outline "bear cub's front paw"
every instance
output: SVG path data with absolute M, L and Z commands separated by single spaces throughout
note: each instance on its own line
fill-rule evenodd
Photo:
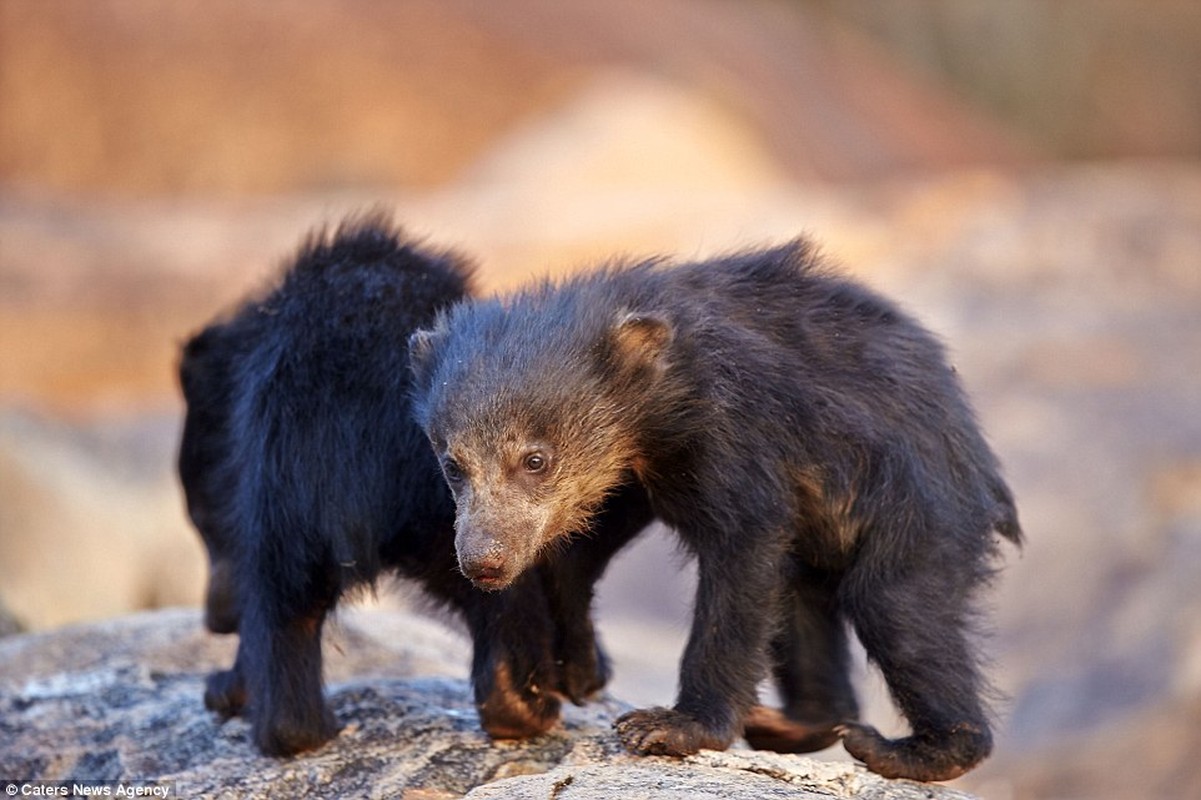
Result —
M 726 749 L 733 737 L 710 730 L 699 721 L 684 712 L 662 707 L 654 707 L 630 712 L 618 718 L 614 726 L 625 747 L 632 752 L 641 755 L 655 755 L 682 756 L 694 754 L 701 749 Z
M 555 693 L 546 690 L 533 675 L 519 685 L 514 682 L 509 663 L 501 660 L 495 667 L 486 686 L 477 685 L 477 708 L 483 729 L 492 737 L 498 739 L 521 739 L 543 734 L 553 727 L 559 719 L 561 704 Z

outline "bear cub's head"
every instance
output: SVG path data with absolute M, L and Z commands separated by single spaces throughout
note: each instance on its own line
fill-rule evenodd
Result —
M 461 571 L 480 589 L 503 589 L 552 549 L 566 545 L 573 534 L 586 534 L 593 516 L 609 494 L 629 480 L 638 469 L 644 444 L 639 419 L 666 367 L 673 330 L 666 318 L 588 302 L 574 303 L 549 289 L 539 294 L 461 304 L 439 318 L 433 329 L 415 332 L 408 343 L 414 376 L 414 412 L 430 440 L 456 503 L 456 550 Z

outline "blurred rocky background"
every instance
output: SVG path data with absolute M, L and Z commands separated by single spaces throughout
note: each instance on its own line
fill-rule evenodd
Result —
M 262 0 L 0 0 L 0 630 L 41 629 L 158 606 L 198 604 L 204 565 L 172 472 L 181 408 L 173 373 L 179 341 L 245 292 L 265 283 L 308 229 L 374 203 L 389 204 L 411 230 L 477 255 L 487 291 L 623 254 L 673 253 L 690 258 L 811 233 L 852 272 L 899 299 L 945 337 L 1017 492 L 1030 545 L 1008 559 L 996 593 L 995 676 L 1006 697 L 995 758 L 955 785 L 990 799 L 1201 797 L 1201 377 L 1201 5 L 1192 0 L 873 0 L 403 0 Z M 662 531 L 652 531 L 614 565 L 599 602 L 602 631 L 618 663 L 614 694 L 634 703 L 671 702 L 691 593 L 688 568 Z M 888 719 L 885 691 L 864 667 L 869 718 Z

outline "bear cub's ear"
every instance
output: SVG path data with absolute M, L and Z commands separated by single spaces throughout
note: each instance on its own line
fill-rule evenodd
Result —
M 432 329 L 421 329 L 412 333 L 408 340 L 408 350 L 410 367 L 414 376 L 418 382 L 425 383 L 433 366 L 433 355 L 440 341 L 445 338 L 446 330 L 444 326 L 440 325 Z
M 616 362 L 626 367 L 662 369 L 665 364 L 667 350 L 674 337 L 674 328 L 666 317 L 654 313 L 626 312 L 619 316 L 613 329 L 611 339 Z

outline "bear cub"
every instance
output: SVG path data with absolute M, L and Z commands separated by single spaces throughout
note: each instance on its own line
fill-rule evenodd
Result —
M 922 780 L 950 780 L 979 763 L 991 750 L 990 716 L 973 627 L 979 616 L 975 597 L 992 576 L 1000 539 L 1022 540 L 1013 499 L 939 341 L 893 304 L 825 267 L 809 242 L 684 265 L 654 260 L 531 287 L 504 298 L 458 304 L 411 339 L 416 411 L 456 500 L 456 548 L 463 572 L 482 588 L 514 585 L 549 550 L 582 531 L 596 538 L 594 515 L 618 493 L 638 489 L 653 515 L 672 527 L 698 562 L 698 588 L 674 707 L 635 710 L 616 722 L 620 738 L 635 753 L 680 755 L 727 746 L 741 733 L 756 747 L 795 752 L 818 749 L 841 739 L 846 749 L 878 774 Z M 859 637 L 912 728 L 910 735 L 891 741 L 858 720 L 858 704 L 848 678 L 847 622 Z M 770 670 L 785 702 L 781 711 L 755 707 L 757 684 Z
M 335 232 L 311 234 L 271 290 L 245 301 L 233 314 L 215 321 L 184 344 L 179 372 L 187 409 L 177 463 L 189 513 L 209 553 L 210 569 L 204 621 L 213 632 L 239 632 L 239 647 L 233 668 L 210 676 L 204 702 L 223 716 L 247 713 L 256 745 L 267 754 L 284 755 L 317 746 L 333 736 L 339 726 L 322 697 L 321 634 L 325 618 L 349 589 L 372 586 L 385 571 L 416 580 L 430 597 L 463 616 L 474 642 L 472 682 L 483 728 L 496 737 L 527 736 L 545 731 L 557 720 L 561 697 L 581 702 L 604 685 L 609 671 L 590 622 L 591 587 L 608 561 L 604 548 L 619 547 L 640 529 L 645 513 L 631 493 L 607 520 L 605 539 L 532 571 L 503 594 L 480 592 L 458 571 L 455 558 L 454 505 L 435 459 L 411 414 L 408 336 L 470 293 L 471 268 L 463 258 L 408 240 L 381 212 L 347 220 Z

